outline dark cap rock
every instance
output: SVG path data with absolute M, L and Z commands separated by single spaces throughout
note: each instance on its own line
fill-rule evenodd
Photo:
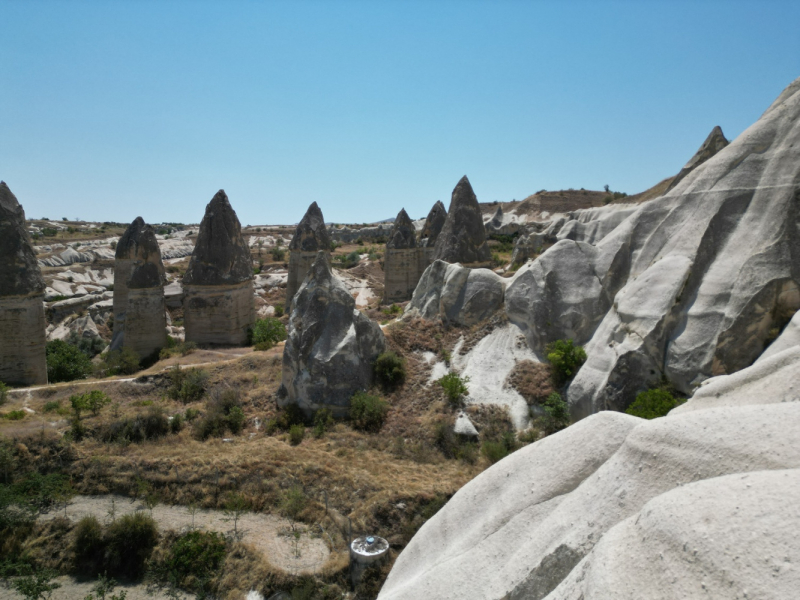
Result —
M 166 280 L 165 271 L 155 233 L 150 226 L 146 225 L 140 232 L 137 245 L 135 244 L 136 251 L 133 257 L 136 261 L 127 284 L 130 289 L 138 289 L 158 287 L 164 284 Z
M 26 226 L 24 210 L 5 182 L 0 181 L 0 296 L 26 295 L 44 291 L 45 285 Z
M 491 254 L 486 241 L 486 234 L 480 207 L 476 196 L 467 177 L 463 176 L 454 189 L 446 221 L 436 241 L 433 260 L 442 260 L 452 263 L 458 262 L 466 264 L 484 262 L 491 260 Z
M 426 246 L 434 246 L 437 238 L 443 227 L 447 217 L 447 211 L 444 205 L 441 201 L 437 201 L 430 211 L 426 219 L 421 235 L 421 239 L 426 239 Z
M 183 280 L 184 284 L 193 285 L 224 285 L 240 283 L 253 278 L 252 263 L 250 251 L 241 233 L 241 226 L 224 190 L 220 190 L 206 207 L 205 214 L 200 226 L 196 244 L 186 273 Z
M 139 244 L 139 240 L 142 231 L 146 226 L 145 222 L 140 215 L 128 226 L 118 242 L 115 253 L 115 259 L 134 259 L 137 252 L 137 248 Z
M 322 213 L 316 202 L 312 202 L 296 229 L 293 237 L 289 245 L 289 250 L 297 250 L 305 252 L 314 252 L 320 250 L 330 250 L 331 242 Z
M 387 244 L 387 248 L 392 249 L 411 249 L 416 247 L 416 231 L 413 223 L 404 209 L 401 209 L 396 218 Z

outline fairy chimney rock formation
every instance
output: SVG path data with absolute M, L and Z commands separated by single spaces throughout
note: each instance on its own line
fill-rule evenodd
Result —
M 447 211 L 444 205 L 441 201 L 437 201 L 433 206 L 428 214 L 424 225 L 420 235 L 419 245 L 421 249 L 419 253 L 420 263 L 420 275 L 433 261 L 436 241 L 443 227 L 447 217 Z
M 454 188 L 448 213 L 443 227 L 437 238 L 433 256 L 433 260 L 441 260 L 452 263 L 460 263 L 466 266 L 486 266 L 490 263 L 491 255 L 490 250 L 486 242 L 486 234 L 481 211 L 476 196 L 468 179 L 465 175 Z
M 357 391 L 369 389 L 373 379 L 373 363 L 385 348 L 385 339 L 379 325 L 355 309 L 355 301 L 346 287 L 332 272 L 328 253 L 321 250 L 296 295 L 289 322 L 288 335 L 284 350 L 282 384 L 278 394 L 279 406 L 296 404 L 308 415 L 321 408 L 329 408 L 335 416 L 347 416 L 352 395 Z
M 141 216 L 137 217 L 127 228 L 118 242 L 115 253 L 114 274 L 113 310 L 114 322 L 112 339 L 110 349 L 117 350 L 123 345 L 128 296 L 128 280 L 137 261 L 139 254 L 140 239 L 144 230 L 148 228 Z
M 384 303 L 402 302 L 410 299 L 422 273 L 420 255 L 422 249 L 417 247 L 415 227 L 405 210 L 401 209 L 396 218 L 386 247 L 384 268 L 385 280 Z
M 286 308 L 288 313 L 291 309 L 292 300 L 303 282 L 308 272 L 316 259 L 317 252 L 321 250 L 330 253 L 331 239 L 327 230 L 322 213 L 316 202 L 312 202 L 298 225 L 289 246 L 290 253 L 286 293 Z
M 45 286 L 26 227 L 24 210 L 5 182 L 0 181 L 0 381 L 9 384 L 38 384 L 47 382 L 45 318 L 43 305 Z
M 166 280 L 164 268 L 158 243 L 154 232 L 150 226 L 146 226 L 141 230 L 136 247 L 135 259 L 126 283 L 127 291 L 127 307 L 125 312 L 123 346 L 130 348 L 142 358 L 147 357 L 158 351 L 166 345 L 166 311 L 163 287 Z
M 198 234 L 197 241 L 183 283 L 185 293 L 184 306 L 185 339 L 200 344 L 227 345 L 242 345 L 246 343 L 249 329 L 255 320 L 253 280 L 253 269 L 249 248 L 241 233 L 241 225 L 224 191 L 220 189 L 207 206 Z

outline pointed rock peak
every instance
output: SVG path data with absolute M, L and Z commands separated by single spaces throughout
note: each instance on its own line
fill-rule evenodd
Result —
M 427 239 L 426 246 L 433 246 L 446 221 L 447 213 L 445 206 L 441 201 L 437 201 L 431 209 L 426 219 L 421 235 L 421 239 Z
M 131 248 L 130 258 L 136 261 L 127 284 L 129 288 L 136 289 L 158 287 L 164 284 L 166 280 L 165 270 L 155 232 L 150 225 L 145 225 L 140 232 L 135 244 Z
M 463 264 L 482 263 L 489 261 L 492 256 L 486 242 L 486 232 L 480 207 L 476 196 L 466 176 L 464 176 L 458 183 L 453 191 L 448 215 L 441 232 L 437 238 L 433 258 L 452 263 L 458 262 Z
M 452 192 L 450 210 L 451 212 L 456 204 L 473 203 L 477 204 L 477 198 L 469 181 L 465 174 L 459 181 Z
M 412 221 L 404 209 L 401 209 L 394 222 L 390 237 L 387 243 L 387 248 L 392 249 L 408 249 L 416 247 L 416 231 Z
M 705 140 L 693 157 L 692 157 L 675 177 L 669 186 L 667 191 L 672 189 L 684 178 L 692 171 L 715 155 L 729 144 L 729 142 L 719 126 L 715 126 Z
M 5 182 L 0 182 L 0 296 L 7 296 L 26 295 L 44 290 L 45 286 L 31 241 L 26 226 L 24 210 Z
M 144 220 L 139 216 L 127 227 L 117 244 L 115 255 L 115 259 L 133 259 L 143 230 L 147 227 Z
M 228 285 L 240 283 L 253 278 L 252 263 L 249 248 L 242 235 L 240 223 L 224 191 L 220 190 L 209 203 L 199 229 L 197 241 L 183 282 L 190 285 Z
M 306 252 L 312 252 L 320 250 L 330 250 L 331 241 L 324 220 L 323 213 L 315 201 L 309 207 L 296 229 L 293 238 L 289 245 L 289 250 L 300 250 Z

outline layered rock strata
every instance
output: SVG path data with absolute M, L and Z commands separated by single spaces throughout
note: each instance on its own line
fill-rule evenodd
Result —
M 184 323 L 186 340 L 209 345 L 243 345 L 247 341 L 248 331 L 255 321 L 255 316 L 252 262 L 249 249 L 241 233 L 241 226 L 224 190 L 220 190 L 207 206 L 198 234 L 196 245 L 183 281 L 184 295 Z
M 293 299 L 314 262 L 320 250 L 330 254 L 331 240 L 322 213 L 316 202 L 312 202 L 298 225 L 289 246 L 290 255 L 286 291 L 286 311 L 290 312 Z
M 791 598 L 800 587 L 800 573 L 789 566 L 800 562 L 800 511 L 800 451 L 795 438 L 800 426 L 800 347 L 794 346 L 736 374 L 712 379 L 688 402 L 665 417 L 649 421 L 610 411 L 599 413 L 510 455 L 465 485 L 433 518 L 426 522 L 399 556 L 379 595 L 379 600 L 482 598 L 486 600 L 569 600 L 697 598 Z
M 372 383 L 374 361 L 385 348 L 385 339 L 379 325 L 355 309 L 355 301 L 347 289 L 331 270 L 328 253 L 321 250 L 297 293 L 289 322 L 288 335 L 284 350 L 282 383 L 279 393 L 279 405 L 296 404 L 308 415 L 321 408 L 328 408 L 337 416 L 347 416 L 351 397 L 356 391 L 368 389 Z
M 45 319 L 43 306 L 45 286 L 26 227 L 24 210 L 5 182 L 0 181 L 0 381 L 7 384 L 20 384 L 27 385 L 47 382 L 47 371 L 45 345 Z
M 127 282 L 127 306 L 125 314 L 123 345 L 137 353 L 140 358 L 145 358 L 158 351 L 166 345 L 166 311 L 164 291 L 165 274 L 159 248 L 154 231 L 147 225 L 140 234 L 136 255 L 138 259 L 134 264 Z
M 436 240 L 433 260 L 442 260 L 452 263 L 460 263 L 467 266 L 489 266 L 491 258 L 490 250 L 486 242 L 486 233 L 479 203 L 468 179 L 465 175 L 458 183 L 452 192 L 451 201 L 446 220 Z
M 422 262 L 419 257 L 424 256 L 423 249 L 417 246 L 415 229 L 413 223 L 403 208 L 397 216 L 389 239 L 386 246 L 384 264 L 384 303 L 402 302 L 410 299 L 419 280 L 422 272 L 420 268 Z

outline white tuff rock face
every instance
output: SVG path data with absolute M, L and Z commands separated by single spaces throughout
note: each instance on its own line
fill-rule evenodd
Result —
M 800 448 L 795 440 L 800 427 L 800 347 L 795 346 L 736 374 L 713 379 L 671 415 L 651 422 L 608 410 L 591 416 L 563 431 L 517 451 L 468 483 L 419 531 L 399 557 L 380 594 L 379 600 L 482 598 L 486 600 L 677 599 L 701 597 L 722 600 L 752 598 L 792 598 L 800 587 L 800 571 L 792 567 L 800 560 Z

